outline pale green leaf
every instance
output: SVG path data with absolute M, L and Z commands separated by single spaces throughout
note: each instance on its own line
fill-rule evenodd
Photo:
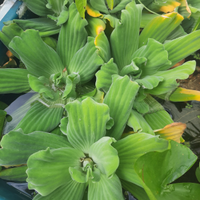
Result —
M 67 104 L 66 108 L 68 115 L 68 120 L 69 120 L 67 128 L 67 135 L 70 142 L 74 147 L 81 150 L 85 153 L 88 153 L 90 147 L 93 143 L 97 141 L 106 134 L 106 124 L 109 120 L 110 118 L 109 113 L 109 109 L 107 105 L 98 103 L 94 101 L 90 98 L 87 98 L 81 102 L 77 101 L 72 102 Z
M 30 94 L 33 92 L 30 92 L 26 94 L 19 97 L 6 108 L 6 112 L 12 117 L 12 119 L 11 121 L 6 123 L 3 130 L 3 134 L 5 134 L 9 132 L 14 129 L 17 125 L 23 118 L 31 107 L 32 103 L 36 101 L 39 97 L 39 94 Z M 14 109 L 18 103 L 16 102 L 21 102 L 25 95 L 28 96 L 30 95 L 30 97 L 23 105 L 19 107 L 15 110 Z
M 114 60 L 120 70 L 131 62 L 133 53 L 138 49 L 139 31 L 141 14 L 142 6 L 140 5 L 136 5 L 134 1 L 127 5 L 126 10 L 122 11 L 121 21 L 118 25 L 113 31 L 110 37 L 111 47 Z
M 118 70 L 117 66 L 113 61 L 113 59 L 110 59 L 108 62 L 103 65 L 102 66 L 98 72 L 96 74 L 96 85 L 97 89 L 101 89 L 105 92 L 107 92 L 109 90 L 110 86 L 112 83 L 112 75 L 116 75 L 118 74 Z
M 77 0 L 75 1 L 78 12 L 79 10 L 80 15 L 84 20 L 85 16 L 85 13 L 87 4 L 87 0 Z
M 15 130 L 19 128 L 21 128 L 24 132 L 25 133 L 30 133 L 34 131 L 50 131 L 54 129 L 59 123 L 62 117 L 63 113 L 63 109 L 62 105 L 58 104 L 58 105 L 55 104 L 51 106 L 45 105 L 45 101 L 44 103 L 36 102 L 28 111 L 24 117 L 15 128 Z
M 127 124 L 129 126 L 134 129 L 132 130 L 135 132 L 143 132 L 148 133 L 154 135 L 154 133 L 152 129 L 149 124 L 148 124 L 144 118 L 141 114 L 134 110 L 132 110 L 129 118 Z
M 89 37 L 88 40 L 88 41 L 85 46 L 78 51 L 73 57 L 69 64 L 68 69 L 69 73 L 77 72 L 80 76 L 80 80 L 81 84 L 87 83 L 88 82 L 94 77 L 95 73 L 100 66 L 101 65 L 103 64 L 103 61 L 99 55 L 98 56 L 97 50 L 94 43 L 94 38 Z
M 103 31 L 101 32 L 96 36 L 95 41 L 95 45 L 98 50 L 98 53 L 100 56 L 104 61 L 104 62 L 108 62 L 109 61 L 111 57 L 111 53 L 110 46 L 108 39 Z
M 101 175 L 101 180 L 98 182 L 97 183 L 93 183 L 92 181 L 89 182 L 88 195 L 88 200 L 109 200 L 123 200 L 124 198 L 122 194 L 122 189 L 120 181 L 116 174 L 108 178 L 104 175 Z
M 68 66 L 72 58 L 77 51 L 85 45 L 87 38 L 87 33 L 85 29 L 86 24 L 87 26 L 87 21 L 84 19 L 82 19 L 78 11 L 77 10 L 76 5 L 73 3 L 72 3 L 69 8 L 69 17 L 68 21 L 64 24 L 62 25 L 58 40 L 58 42 L 57 51 L 60 56 L 63 63 L 66 68 L 68 69 Z
M 111 10 L 113 9 L 114 4 L 114 0 L 106 0 L 108 8 Z
M 82 200 L 83 198 L 84 193 L 86 188 L 86 184 L 81 184 L 76 182 L 72 180 L 70 180 L 58 188 L 48 195 L 46 196 L 42 196 L 39 194 L 37 194 L 34 198 L 34 200 L 48 200 L 53 199 L 66 200 Z
M 0 157 L 0 165 L 8 165 L 10 166 L 15 165 L 26 164 L 27 161 L 29 156 L 37 151 L 46 149 L 47 147 L 54 148 L 58 148 L 71 146 L 68 142 L 66 138 L 66 137 L 39 131 L 34 132 L 29 134 L 24 134 L 21 129 L 16 131 L 12 131 L 7 134 L 3 136 L 3 138 L 1 142 Z
M 55 12 L 58 16 L 62 11 L 62 10 L 65 5 L 65 0 L 55 0 L 57 1 L 51 0 L 45 0 L 49 3 L 45 6 L 48 8 L 49 8 L 54 11 L 54 14 Z
M 196 170 L 195 173 L 198 181 L 200 182 L 200 163 L 199 166 Z
M 105 0 L 97 0 L 99 1 L 94 0 L 90 0 L 90 3 L 91 5 L 94 9 L 104 13 L 108 13 L 108 8 L 107 8 Z
M 148 75 L 155 75 L 156 72 L 159 71 L 162 66 L 168 63 L 168 64 L 172 64 L 171 63 L 168 58 L 168 53 L 165 49 L 164 45 L 153 39 L 149 38 L 148 41 L 147 45 L 144 46 L 140 48 L 133 54 L 133 58 L 141 57 L 145 57 L 147 60 L 144 64 L 140 65 L 140 68 L 142 71 L 141 79 L 142 78 Z
M 10 68 L 6 69 L 0 69 L 0 92 L 1 94 L 10 93 L 19 93 L 26 92 L 31 89 L 30 88 L 28 81 L 28 71 L 25 69 L 21 69 L 17 68 L 15 69 Z
M 97 168 L 100 169 L 101 173 L 106 175 L 106 177 L 112 176 L 118 167 L 119 163 L 118 153 L 116 149 L 111 146 L 112 143 L 115 142 L 115 139 L 108 137 L 102 137 L 102 138 L 93 144 L 92 145 L 89 150 L 89 155 L 97 165 Z
M 160 71 L 154 74 L 156 76 L 162 77 L 164 80 L 161 82 L 160 82 L 158 86 L 150 90 L 147 90 L 148 93 L 155 95 L 163 94 L 174 90 L 178 85 L 179 84 L 175 81 L 178 79 L 183 80 L 183 79 L 187 79 L 191 73 L 192 74 L 194 71 L 196 66 L 196 62 L 194 61 L 188 61 L 182 65 L 172 69 L 164 71 Z
M 180 61 L 185 58 L 199 49 L 200 49 L 200 30 L 199 30 L 184 36 L 183 36 L 174 40 L 170 41 L 163 45 L 168 52 L 170 62 L 171 60 L 171 65 L 163 65 L 160 69 L 160 70 L 164 70 L 168 69 Z
M 122 179 L 133 183 L 142 187 L 142 182 L 134 169 L 134 165 L 137 159 L 148 152 L 160 151 L 161 152 L 167 149 L 168 149 L 168 141 L 163 139 L 159 139 L 158 136 L 154 136 L 146 133 L 136 133 L 134 134 L 126 137 L 113 144 L 113 146 L 117 149 L 120 160 L 120 164 L 117 170 L 116 174 Z
M 50 31 L 55 30 L 60 30 L 60 27 L 56 25 L 56 23 L 52 20 L 48 18 L 34 18 L 30 19 L 14 19 L 13 21 L 20 26 L 23 30 L 30 29 L 31 29 L 31 28 L 39 31 L 42 32 Z
M 9 45 L 20 57 L 21 61 L 24 63 L 30 74 L 34 75 L 35 76 L 44 76 L 48 78 L 49 78 L 51 74 L 55 74 L 62 71 L 64 69 L 64 65 L 62 63 L 57 53 L 50 47 L 45 43 L 43 41 L 39 35 L 38 31 L 30 29 L 22 33 L 20 37 L 15 37 L 11 42 Z
M 148 38 L 152 38 L 158 41 L 158 42 L 163 43 L 169 34 L 182 22 L 183 18 L 181 15 L 175 12 L 174 12 L 172 13 L 171 13 L 159 16 L 155 18 L 146 26 L 145 27 L 140 35 L 139 40 L 139 45 L 140 47 L 147 44 Z
M 29 9 L 34 13 L 40 16 L 47 16 L 49 14 L 53 14 L 52 10 L 49 10 L 46 6 L 46 4 L 49 2 L 46 0 L 33 0 L 35 1 L 29 0 L 23 0 L 26 4 Z
M 162 152 L 151 152 L 144 155 L 137 160 L 134 167 L 141 180 L 142 186 L 145 190 L 149 196 L 152 195 L 156 197 L 156 199 L 168 199 L 167 197 L 168 191 L 172 191 L 171 188 L 174 185 L 167 185 L 172 182 L 181 176 L 193 165 L 197 158 L 188 147 L 185 146 L 171 140 L 171 147 L 169 150 Z M 165 194 L 167 196 L 164 198 Z
M 125 8 L 126 5 L 130 2 L 132 1 L 130 0 L 120 0 L 116 6 L 115 6 L 113 10 L 110 11 L 110 13 L 115 13 L 119 11 L 120 11 Z
M 110 109 L 110 115 L 113 119 L 114 121 L 114 125 L 111 129 L 107 131 L 107 135 L 111 137 L 113 137 L 118 140 L 121 136 L 128 120 L 135 97 L 137 94 L 139 87 L 139 85 L 135 82 L 130 81 L 129 77 L 127 76 L 123 77 L 117 76 L 113 79 L 113 82 L 108 92 L 105 97 L 104 102 L 104 103 L 108 105 Z
M 55 149 L 51 149 L 50 151 L 49 147 L 47 150 L 39 151 L 31 155 L 28 160 L 27 165 L 28 167 L 27 172 L 28 176 L 27 180 L 29 189 L 34 189 L 38 191 L 41 195 L 45 196 L 49 194 L 59 187 L 66 183 L 66 182 L 71 180 L 71 177 L 69 173 L 69 167 L 81 166 L 80 165 L 80 158 L 85 156 L 82 152 L 76 149 L 70 148 L 66 148 L 62 147 L 64 148 Z

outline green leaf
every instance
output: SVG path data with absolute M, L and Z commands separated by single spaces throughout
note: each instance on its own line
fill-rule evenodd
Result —
M 108 39 L 103 31 L 101 32 L 96 36 L 95 41 L 95 45 L 98 50 L 98 53 L 100 57 L 105 61 L 103 62 L 107 62 L 109 61 L 111 57 L 111 53 L 110 46 Z
M 172 64 L 171 63 L 168 58 L 168 52 L 165 50 L 164 45 L 153 39 L 149 38 L 148 41 L 147 45 L 144 46 L 140 48 L 133 54 L 133 58 L 141 57 L 145 57 L 147 60 L 148 61 L 141 65 L 140 66 L 141 71 L 142 69 L 142 73 L 141 78 L 142 78 L 148 75 L 155 75 L 156 72 L 159 71 L 162 66 L 168 63 L 168 64 Z
M 5 169 L 1 171 L 0 172 L 0 178 L 8 181 L 23 182 L 25 182 L 27 177 L 26 170 L 27 170 L 27 166 L 20 166 L 18 167 L 17 167 Z
M 7 134 L 3 136 L 1 143 L 0 156 L 0 165 L 6 165 L 10 166 L 15 165 L 26 164 L 28 157 L 32 154 L 36 152 L 47 148 L 48 147 L 52 148 L 71 147 L 71 146 L 67 140 L 66 137 L 60 136 L 57 135 L 44 132 L 38 131 L 28 134 L 24 134 L 21 129 L 16 131 L 12 131 Z
M 25 92 L 31 89 L 30 88 L 28 81 L 28 71 L 25 69 L 21 69 L 17 68 L 15 69 L 10 68 L 6 69 L 0 69 L 0 92 L 1 94 L 10 93 L 20 93 Z
M 105 92 L 107 92 L 109 89 L 112 83 L 112 75 L 117 75 L 118 73 L 118 69 L 116 64 L 114 63 L 112 58 L 107 62 L 109 63 L 105 63 L 96 74 L 96 85 L 97 89 L 101 89 Z
M 88 194 L 88 199 L 93 200 L 91 199 L 99 200 L 103 200 L 101 199 L 108 200 L 123 200 L 124 198 L 122 194 L 122 189 L 120 181 L 118 177 L 114 173 L 114 175 L 108 178 L 104 175 L 101 175 L 101 179 L 99 182 L 95 183 L 94 184 L 91 180 L 89 183 Z
M 45 17 L 49 14 L 53 14 L 53 11 L 48 9 L 46 6 L 46 4 L 49 2 L 46 0 L 33 0 L 35 1 L 29 0 L 23 0 L 26 4 L 29 9 L 34 13 L 40 16 L 44 16 Z
M 99 66 L 103 64 L 103 61 L 99 55 L 98 56 L 97 50 L 94 43 L 94 38 L 89 37 L 88 40 L 88 41 L 85 46 L 78 51 L 73 57 L 69 64 L 68 68 L 68 72 L 71 73 L 75 72 L 79 74 L 80 75 L 81 83 L 82 84 L 89 82 L 94 76 L 95 73 L 99 67 Z
M 64 65 L 68 69 L 69 64 L 72 58 L 77 51 L 85 45 L 87 38 L 87 33 L 85 29 L 86 24 L 87 26 L 87 21 L 84 19 L 82 19 L 78 11 L 77 10 L 76 5 L 73 3 L 72 3 L 69 8 L 69 17 L 68 21 L 64 24 L 62 25 L 58 40 L 58 44 L 57 49 L 58 54 L 59 54 Z M 67 38 L 66 36 L 67 34 Z
M 17 125 L 23 118 L 31 107 L 33 102 L 34 102 L 39 98 L 39 94 L 30 94 L 33 92 L 30 92 L 24 95 L 32 95 L 24 104 L 15 110 L 13 111 L 12 105 L 13 105 L 17 104 L 17 100 L 19 102 L 21 98 L 25 98 L 24 97 L 23 95 L 17 98 L 11 105 L 6 108 L 6 110 L 11 117 L 12 117 L 12 121 L 6 123 L 3 130 L 3 134 L 5 134 L 9 132 L 14 129 Z
M 128 120 L 134 100 L 139 88 L 139 85 L 135 82 L 130 81 L 130 80 L 127 76 L 123 77 L 117 76 L 113 79 L 113 82 L 108 92 L 105 97 L 104 102 L 104 103 L 108 105 L 110 109 L 110 115 L 114 120 L 114 125 L 111 129 L 107 131 L 107 135 L 111 137 L 114 137 L 117 141 L 121 136 Z
M 91 5 L 94 9 L 104 13 L 108 13 L 108 8 L 107 8 L 105 0 L 100 0 L 98 1 L 94 0 L 90 0 L 90 3 Z
M 134 167 L 141 180 L 142 186 L 145 190 L 149 197 L 153 196 L 157 199 L 169 199 L 167 198 L 158 198 L 171 193 L 168 191 L 172 191 L 173 185 L 167 185 L 172 182 L 181 176 L 193 165 L 197 158 L 190 149 L 184 146 L 173 141 L 171 141 L 171 147 L 169 150 L 162 152 L 151 152 L 144 155 L 137 160 Z M 187 191 L 188 192 L 191 190 Z
M 61 61 L 58 55 L 52 48 L 47 45 L 43 41 L 39 35 L 38 31 L 37 31 L 30 29 L 21 34 L 21 37 L 16 37 L 13 39 L 9 45 L 19 56 L 22 61 L 25 65 L 29 72 L 31 74 L 38 77 L 40 76 L 44 76 L 48 78 L 49 78 L 51 74 L 55 74 L 62 71 L 64 68 L 64 66 Z
M 159 137 L 144 133 L 136 133 L 134 134 L 126 137 L 113 144 L 113 146 L 117 149 L 119 158 L 120 158 L 120 164 L 117 170 L 116 174 L 122 179 L 133 183 L 137 185 L 142 187 L 142 182 L 133 167 L 138 158 L 147 153 L 148 152 L 160 151 L 161 152 L 167 149 L 169 145 L 167 140 L 157 138 Z
M 57 21 L 56 25 L 60 26 L 61 25 L 62 25 L 67 22 L 69 15 L 68 8 L 64 7 L 57 19 Z
M 163 94 L 175 90 L 178 85 L 179 84 L 175 81 L 178 79 L 183 80 L 183 79 L 187 79 L 191 73 L 192 74 L 194 71 L 196 66 L 196 62 L 194 61 L 188 61 L 182 65 L 172 69 L 164 71 L 160 71 L 154 74 L 156 76 L 162 77 L 164 80 L 161 82 L 160 82 L 158 86 L 150 90 L 145 90 L 149 93 L 155 95 Z
M 82 152 L 76 149 L 70 148 L 66 148 L 62 147 L 64 148 L 55 149 L 51 149 L 51 151 L 48 147 L 47 150 L 40 151 L 31 155 L 28 160 L 27 165 L 28 167 L 27 172 L 28 176 L 27 180 L 29 189 L 34 189 L 37 191 L 43 196 L 49 195 L 52 192 L 67 182 L 71 180 L 71 177 L 69 173 L 69 167 L 81 166 L 80 165 L 80 158 L 85 156 Z
M 200 182 L 200 163 L 199 166 L 196 170 L 195 173 L 198 181 Z
M 120 11 L 125 8 L 126 5 L 130 2 L 132 1 L 130 0 L 120 0 L 122 1 L 118 1 L 118 3 L 114 8 L 114 9 L 109 12 L 111 13 L 115 13 L 119 11 Z
M 145 200 L 149 200 L 149 199 L 144 189 L 143 188 L 136 185 L 130 182 L 124 181 L 123 179 L 121 180 L 122 186 L 123 188 L 128 191 L 138 199 Z
M 7 113 L 5 112 L 7 111 L 1 110 L 0 111 L 0 139 L 2 136 L 2 132 L 4 125 Z
M 160 70 L 164 70 L 168 69 L 180 61 L 185 58 L 199 49 L 200 49 L 200 30 L 199 30 L 184 36 L 183 36 L 174 40 L 170 41 L 163 45 L 168 52 L 170 62 L 171 60 L 171 65 L 163 65 L 160 69 Z
M 44 102 L 40 103 L 41 102 L 36 102 L 28 111 L 25 116 L 19 123 L 15 128 L 16 131 L 19 127 L 20 128 L 25 132 L 23 133 L 30 133 L 34 131 L 50 131 L 54 129 L 59 123 L 62 117 L 63 111 L 64 110 L 62 106 L 63 105 L 58 102 L 57 106 L 55 101 L 53 104 L 54 105 L 49 105 Z
M 132 127 L 134 132 L 143 132 L 148 133 L 154 135 L 154 133 L 152 129 L 149 124 L 148 124 L 144 118 L 141 114 L 134 110 L 132 110 L 129 118 L 127 124 L 128 126 Z
M 10 48 L 9 49 L 9 44 L 11 41 L 15 36 L 19 36 L 21 35 L 23 31 L 17 24 L 13 23 L 11 23 L 11 24 L 3 26 L 2 31 L 0 31 L 0 39 L 3 43 L 13 54 L 15 56 L 18 58 L 20 57 Z
M 88 153 L 90 147 L 93 143 L 97 141 L 106 134 L 106 124 L 110 119 L 108 106 L 104 104 L 100 104 L 94 101 L 90 98 L 87 98 L 81 102 L 77 101 L 75 101 L 66 105 L 66 109 L 68 114 L 68 120 L 69 120 L 67 128 L 67 135 L 70 142 L 74 147 L 81 150 L 85 153 Z
M 60 30 L 60 27 L 56 25 L 55 21 L 52 20 L 48 18 L 35 18 L 31 19 L 14 19 L 13 21 L 20 26 L 23 30 L 30 29 L 34 29 L 39 31 L 42 32 L 57 30 Z
M 77 0 L 75 1 L 77 9 L 79 12 L 80 16 L 84 19 L 85 19 L 85 13 L 87 4 L 87 0 Z
M 119 163 L 118 153 L 116 149 L 111 146 L 112 143 L 117 141 L 113 138 L 107 137 L 102 137 L 102 138 L 93 144 L 92 145 L 89 150 L 89 155 L 97 165 L 97 168 L 100 169 L 101 173 L 106 175 L 106 177 L 112 176 L 118 167 Z
M 133 1 L 126 6 L 126 10 L 123 10 L 121 18 L 121 21 L 118 25 L 113 31 L 110 37 L 111 47 L 115 63 L 117 64 L 120 70 L 131 62 L 133 53 L 138 49 L 139 31 L 141 14 L 142 6 L 140 5 L 136 5 L 134 1 Z
M 66 200 L 82 200 L 83 198 L 84 193 L 86 188 L 86 184 L 84 184 L 78 183 L 72 180 L 70 180 L 58 188 L 48 195 L 46 196 L 42 196 L 39 194 L 37 194 L 34 198 L 34 200 L 48 200 L 53 199 Z
M 171 13 L 159 16 L 155 18 L 149 23 L 147 24 L 140 35 L 139 40 L 139 45 L 140 47 L 147 44 L 148 40 L 148 38 L 152 38 L 156 40 L 161 43 L 163 43 L 166 39 L 169 34 L 181 23 L 184 18 L 179 14 L 175 12 L 174 12 L 172 13 Z
M 66 0 L 55 0 L 57 1 L 51 0 L 45 0 L 49 3 L 45 6 L 48 8 L 52 10 L 58 15 L 62 12 L 63 8 L 65 5 Z
M 108 8 L 111 10 L 113 9 L 114 4 L 114 0 L 106 0 Z

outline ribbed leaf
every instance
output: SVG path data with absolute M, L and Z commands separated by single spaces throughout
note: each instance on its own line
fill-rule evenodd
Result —
M 0 178 L 8 181 L 23 182 L 25 182 L 27 177 L 26 170 L 27 170 L 27 166 L 25 165 L 26 166 L 22 166 L 11 168 L 5 169 L 1 171 L 0 172 Z
M 55 74 L 62 71 L 64 68 L 64 66 L 61 61 L 58 55 L 52 48 L 45 44 L 39 35 L 38 31 L 30 29 L 21 34 L 21 37 L 16 37 L 13 39 L 9 45 L 19 56 L 22 61 L 25 65 L 29 72 L 31 74 L 35 76 L 44 76 L 48 78 L 49 78 L 51 74 Z
M 113 62 L 113 58 L 112 60 L 111 58 L 109 62 L 104 64 L 104 66 L 103 64 L 101 68 L 96 74 L 96 85 L 97 89 L 101 89 L 105 92 L 107 92 L 109 90 L 110 86 L 112 83 L 112 75 L 116 75 L 118 74 L 118 70 L 117 65 Z
M 88 15 L 87 19 L 88 23 L 87 30 L 89 36 L 95 37 L 101 33 L 101 32 L 105 30 L 106 26 L 103 20 L 99 18 L 89 17 Z
M 133 105 L 134 100 L 139 88 L 139 85 L 135 82 L 130 81 L 130 80 L 127 76 L 123 77 L 117 76 L 113 81 L 113 82 L 108 92 L 105 97 L 104 102 L 104 103 L 108 105 L 110 109 L 110 115 L 114 120 L 114 125 L 111 129 L 107 131 L 107 135 L 113 137 L 118 140 L 121 136 L 125 127 L 127 121 L 131 112 L 131 109 Z
M 126 5 L 130 2 L 132 1 L 130 0 L 122 0 L 118 1 L 118 3 L 119 4 L 115 5 L 114 9 L 109 12 L 111 13 L 115 13 L 119 11 L 120 11 L 125 8 Z
M 193 100 L 200 101 L 200 91 L 187 89 L 185 88 L 179 87 L 170 95 L 169 100 L 175 102 L 185 101 L 189 101 Z
M 170 41 L 163 45 L 168 52 L 169 56 L 169 60 L 171 61 L 171 65 L 163 65 L 160 69 L 160 70 L 164 70 L 168 69 L 186 57 L 199 49 L 200 49 L 200 30 L 199 30 L 185 36 L 178 38 L 174 40 Z
M 156 130 L 154 131 L 156 135 L 159 135 L 160 137 L 161 138 L 169 140 L 177 141 L 175 142 L 180 143 L 181 137 L 183 133 L 186 128 L 186 124 L 180 122 L 176 122 L 171 124 L 170 124 L 166 126 L 162 129 Z
M 197 178 L 197 179 L 200 183 L 200 164 L 199 167 L 196 169 L 195 174 Z
M 34 198 L 34 200 L 48 200 L 53 199 L 66 200 L 82 200 L 83 198 L 84 192 L 86 188 L 86 184 L 81 184 L 76 182 L 72 180 L 70 180 L 63 185 L 58 188 L 54 191 L 48 195 L 46 196 L 42 196 L 39 194 L 37 194 Z
M 149 134 L 143 133 L 136 133 L 134 134 L 126 137 L 113 144 L 113 146 L 117 149 L 120 160 L 120 164 L 117 170 L 116 174 L 122 179 L 133 183 L 137 185 L 142 186 L 142 182 L 135 171 L 133 167 L 137 159 L 148 152 L 157 151 L 161 151 L 161 152 L 167 149 L 168 149 L 168 141 L 163 139 L 159 139 L 158 136 L 153 136 Z
M 64 148 L 54 149 L 50 150 L 49 148 L 46 150 L 40 151 L 31 155 L 28 160 L 27 164 L 28 168 L 27 172 L 28 176 L 27 180 L 29 189 L 34 189 L 37 191 L 43 196 L 49 195 L 52 192 L 67 182 L 71 180 L 71 177 L 69 173 L 69 167 L 73 167 L 81 165 L 80 164 L 80 158 L 85 156 L 82 152 L 76 149 L 70 148 L 66 148 L 62 147 Z
M 184 146 L 173 141 L 171 141 L 171 149 L 163 152 L 151 152 L 144 155 L 137 160 L 134 167 L 137 173 L 140 177 L 143 187 L 147 193 L 155 196 L 155 199 L 168 199 L 167 195 L 171 193 L 166 191 L 172 191 L 173 185 L 167 185 L 172 182 L 181 176 L 193 165 L 197 158 L 190 149 Z
M 58 15 L 61 13 L 66 1 L 67 0 L 55 0 L 57 1 L 51 0 L 47 0 L 48 4 L 47 3 L 46 7 L 51 9 L 52 10 Z
M 121 179 L 122 186 L 125 190 L 129 191 L 132 195 L 135 195 L 133 196 L 140 200 L 149 200 L 149 199 L 143 188 L 136 185 L 132 183 L 122 180 Z
M 13 23 L 12 23 L 8 25 L 7 25 L 2 28 L 2 31 L 0 31 L 0 39 L 3 43 L 13 54 L 15 56 L 18 58 L 20 57 L 10 48 L 9 49 L 9 44 L 11 41 L 15 36 L 19 36 L 21 35 L 23 31 L 17 24 Z
M 26 164 L 27 161 L 29 156 L 34 153 L 38 151 L 46 149 L 47 147 L 54 148 L 68 147 L 71 146 L 68 142 L 66 138 L 66 137 L 61 136 L 57 136 L 57 135 L 39 131 L 28 134 L 24 134 L 21 129 L 16 131 L 12 131 L 5 135 L 2 140 L 1 142 L 0 157 L 0 165 L 6 165 L 11 166 L 15 165 Z
M 27 74 L 28 76 L 28 71 L 25 69 L 13 69 L 9 68 L 11 69 L 0 69 L 0 92 L 1 94 L 10 93 L 18 93 L 25 92 L 31 89 L 29 85 L 28 80 Z
M 155 76 L 159 76 L 164 78 L 165 79 L 161 82 L 159 84 L 157 87 L 150 90 L 147 90 L 149 94 L 157 95 L 166 93 L 170 91 L 173 91 L 178 85 L 179 84 L 175 81 L 178 79 L 183 80 L 183 79 L 187 79 L 191 73 L 192 74 L 194 71 L 196 66 L 196 62 L 194 61 L 188 61 L 182 65 L 172 69 L 164 71 L 160 71 L 156 73 L 155 72 Z
M 108 8 L 107 8 L 105 0 L 100 0 L 98 1 L 94 0 L 90 0 L 90 3 L 91 5 L 94 9 L 104 13 L 108 13 Z
M 190 18 L 191 14 L 191 11 L 189 6 L 188 5 L 188 4 L 190 0 L 180 0 L 178 1 L 182 4 L 179 6 L 178 12 L 185 18 Z
M 110 119 L 108 106 L 104 104 L 100 104 L 94 101 L 90 98 L 87 98 L 81 102 L 77 101 L 72 102 L 67 104 L 66 109 L 68 113 L 68 118 L 69 120 L 67 130 L 67 135 L 70 142 L 74 147 L 81 150 L 85 153 L 88 153 L 90 147 L 93 143 L 97 141 L 106 134 L 106 124 Z
M 129 118 L 127 124 L 128 126 L 132 127 L 134 132 L 140 132 L 138 131 L 148 133 L 154 135 L 154 133 L 150 126 L 149 125 L 141 114 L 134 110 L 132 110 Z
M 104 62 L 108 62 L 109 61 L 111 57 L 111 53 L 110 46 L 108 39 L 105 34 L 106 33 L 102 32 L 98 34 L 95 39 L 95 45 L 98 50 L 99 50 L 98 53 L 100 56 L 104 61 Z
M 0 109 L 0 139 L 2 136 L 2 132 L 4 125 L 7 113 L 6 112 L 6 111 Z M 1 102 L 0 101 L 0 103 L 1 103 Z
M 43 32 L 55 30 L 60 30 L 60 27 L 56 25 L 56 23 L 52 20 L 48 18 L 35 18 L 31 19 L 14 19 L 13 21 L 20 26 L 23 30 L 29 29 L 33 28 L 32 29 L 40 30 L 38 31 Z
M 54 129 L 59 123 L 62 117 L 63 111 L 63 107 L 60 105 L 53 105 L 48 107 L 45 105 L 39 102 L 36 102 L 28 111 L 25 116 L 15 128 L 16 131 L 19 128 L 21 128 L 26 134 L 35 131 L 50 131 Z
M 116 170 L 118 168 L 119 162 L 118 153 L 115 148 L 114 149 L 111 145 L 114 141 L 115 143 L 115 139 L 108 137 L 103 137 L 92 145 L 89 150 L 89 155 L 97 165 L 98 169 L 100 169 L 101 173 L 106 175 L 106 177 L 108 177 L 112 175 Z
M 85 16 L 85 13 L 87 4 L 87 0 L 77 0 L 75 1 L 78 12 L 79 10 L 80 15 L 84 20 Z
M 114 59 L 114 61 L 118 66 L 120 70 L 131 62 L 133 53 L 138 49 L 140 21 L 141 15 L 142 6 L 140 5 L 136 5 L 134 1 L 127 5 L 126 10 L 122 11 L 121 21 L 118 25 L 113 31 L 110 38 L 111 43 L 111 47 Z
M 68 66 L 72 58 L 77 51 L 85 45 L 87 38 L 87 33 L 85 29 L 86 24 L 87 26 L 87 21 L 84 19 L 82 19 L 78 11 L 77 10 L 76 5 L 73 3 L 72 3 L 69 8 L 69 18 L 67 22 L 63 25 L 62 25 L 58 40 L 58 44 L 57 51 L 60 56 L 65 67 L 69 67 Z
M 163 43 L 167 37 L 182 21 L 184 18 L 179 14 L 174 12 L 172 13 L 171 13 L 159 16 L 153 19 L 144 29 L 140 35 L 139 40 L 139 45 L 140 47 L 147 44 L 148 38 L 152 38 L 156 40 L 161 43 Z
M 49 10 L 46 6 L 46 4 L 49 2 L 46 0 L 33 0 L 35 1 L 29 0 L 23 0 L 26 4 L 29 9 L 34 13 L 40 16 L 47 16 L 49 14 L 53 14 L 52 10 Z
M 123 200 L 124 198 L 122 194 L 122 189 L 120 181 L 118 177 L 114 173 L 114 175 L 109 178 L 108 178 L 104 175 L 101 176 L 101 180 L 98 182 L 97 183 L 93 183 L 92 181 L 89 182 L 88 195 L 88 200 L 109 200 Z
M 94 76 L 95 73 L 101 64 L 103 64 L 103 60 L 101 58 L 98 54 L 97 50 L 94 43 L 94 38 L 90 38 L 89 36 L 88 41 L 85 46 L 78 51 L 73 57 L 69 64 L 68 69 L 69 73 L 71 73 L 75 72 L 79 74 L 81 79 L 80 81 L 82 85 L 83 84 L 89 82 Z
M 31 93 L 32 92 L 28 93 L 19 97 L 6 108 L 6 113 L 7 111 L 10 116 L 11 114 L 12 119 L 11 121 L 6 123 L 3 130 L 3 134 L 5 134 L 9 132 L 14 129 L 17 125 L 23 118 L 31 107 L 32 103 L 36 101 L 39 97 L 39 94 L 33 94 L 33 97 Z M 23 105 L 19 107 L 19 103 L 23 102 Z M 24 99 L 26 99 L 25 102 L 21 101 Z M 28 101 L 27 99 L 28 96 Z M 26 98 L 25 97 L 26 94 Z
M 165 50 L 164 45 L 153 39 L 149 38 L 148 41 L 147 45 L 144 46 L 140 48 L 133 54 L 133 58 L 141 57 L 145 57 L 147 60 L 148 61 L 144 64 L 140 66 L 140 68 L 142 71 L 142 73 L 141 78 L 147 75 L 155 75 L 156 72 L 160 70 L 160 67 L 161 69 L 163 65 L 168 64 L 170 65 L 171 63 L 168 58 L 168 52 Z

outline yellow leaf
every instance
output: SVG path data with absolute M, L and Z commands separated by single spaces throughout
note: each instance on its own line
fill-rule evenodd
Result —
M 179 2 L 173 1 L 175 2 L 173 2 L 170 4 L 160 7 L 160 11 L 165 12 L 163 13 L 173 12 L 175 8 L 181 5 Z
M 166 126 L 162 129 L 156 130 L 154 131 L 156 135 L 158 135 L 162 138 L 168 140 L 173 140 L 179 143 L 180 143 L 181 137 L 186 127 L 186 124 L 179 122 L 175 122 Z
M 86 10 L 88 14 L 89 15 L 93 17 L 99 17 L 103 15 L 99 12 L 100 11 L 95 10 L 88 4 L 87 3 Z

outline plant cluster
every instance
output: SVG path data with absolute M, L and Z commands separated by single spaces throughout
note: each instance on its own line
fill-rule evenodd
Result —
M 198 92 L 178 87 L 177 79 L 186 79 L 194 72 L 196 65 L 195 61 L 188 61 L 177 67 L 172 67 L 177 63 L 200 48 L 200 30 L 182 34 L 180 27 L 185 18 L 179 13 L 173 12 L 156 16 L 152 14 L 151 19 L 145 26 L 141 26 L 145 15 L 145 9 L 150 9 L 156 12 L 165 12 L 167 8 L 180 6 L 179 1 L 168 0 L 161 3 L 167 7 L 161 9 L 150 0 L 148 6 L 141 1 L 119 0 L 83 1 L 57 0 L 24 0 L 28 8 L 39 17 L 23 20 L 14 20 L 6 24 L 0 34 L 0 38 L 16 58 L 24 64 L 21 68 L 14 68 L 9 64 L 0 69 L 0 93 L 26 93 L 31 94 L 30 98 L 12 114 L 12 120 L 1 126 L 3 136 L 1 141 L 0 158 L 1 171 L 0 178 L 15 181 L 27 181 L 29 189 L 34 189 L 37 193 L 33 200 L 67 199 L 112 200 L 124 200 L 122 188 L 130 192 L 140 200 L 198 199 L 200 194 L 200 185 L 196 183 L 173 183 L 176 179 L 182 176 L 197 160 L 197 156 L 187 147 L 180 143 L 184 142 L 182 134 L 187 125 L 180 123 L 175 123 L 157 100 L 158 98 L 176 101 L 199 100 Z M 5 120 L 6 113 L 2 110 L 0 117 Z M 198 180 L 200 179 L 199 167 L 196 172 Z

